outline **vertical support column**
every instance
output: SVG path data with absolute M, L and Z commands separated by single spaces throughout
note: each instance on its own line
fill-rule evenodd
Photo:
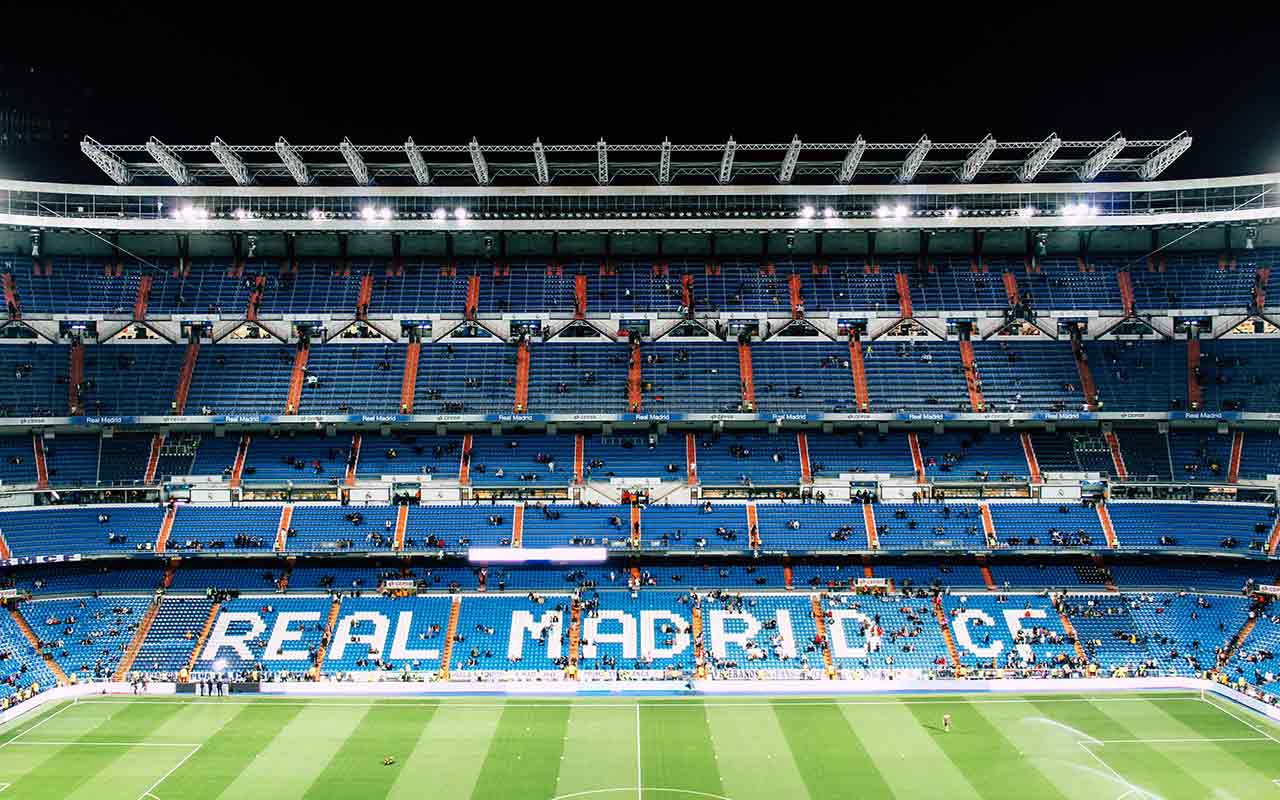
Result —
M 405 364 L 402 379 L 400 411 L 403 414 L 412 414 L 414 410 L 414 399 L 416 387 L 416 378 L 419 367 L 421 351 L 421 344 L 417 341 L 411 341 L 407 347 Z

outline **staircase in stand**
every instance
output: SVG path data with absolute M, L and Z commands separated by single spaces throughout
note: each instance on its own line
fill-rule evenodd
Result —
M 69 377 L 68 384 L 68 399 L 70 414 L 74 416 L 84 413 L 82 401 L 80 395 L 80 390 L 84 377 L 84 345 L 78 341 L 72 344 L 70 351 Z
M 1092 556 L 1092 560 L 1095 567 L 1102 575 L 1104 588 L 1109 592 L 1113 593 L 1118 592 L 1118 588 L 1115 583 L 1112 573 L 1100 554 L 1094 553 Z
M 821 642 L 823 659 L 828 678 L 834 678 L 835 669 L 829 641 L 827 634 L 826 622 L 819 595 L 814 594 L 810 596 L 812 614 L 818 636 Z
M 408 505 L 399 505 L 397 508 L 397 514 L 394 529 L 393 549 L 398 552 L 403 551 L 405 546 L 408 516 Z
M 512 506 L 512 523 L 511 548 L 522 548 L 523 527 L 525 508 L 523 502 Z
M 854 338 L 849 341 L 850 364 L 854 382 L 856 399 L 859 412 L 869 412 L 869 394 L 862 348 L 860 339 Z
M 1087 656 L 1079 640 L 1075 630 L 1068 616 L 1063 608 L 1059 606 L 1058 613 L 1064 631 L 1072 641 L 1077 657 L 1083 661 L 1087 661 Z
M 286 551 L 288 544 L 288 532 L 291 527 L 291 521 L 293 509 L 292 505 L 282 505 L 273 548 L 274 552 L 282 553 Z
M 580 651 L 582 608 L 579 598 L 575 596 L 572 601 L 570 611 L 570 625 L 568 635 L 568 646 L 566 676 L 570 678 L 576 678 Z
M 813 478 L 806 432 L 801 431 L 797 433 L 797 444 L 800 462 L 801 479 L 803 483 L 813 483 Z
M 201 632 L 189 657 L 184 670 L 189 674 L 194 670 L 197 660 L 209 637 L 221 608 L 221 602 L 215 602 L 211 607 Z
M 1238 483 L 1244 439 L 1244 431 L 1236 431 L 1233 436 L 1232 446 L 1228 474 L 1228 483 Z
M 1280 546 L 1280 518 L 1278 518 L 1272 528 L 1268 541 L 1266 551 L 1271 556 L 1277 555 L 1277 551 Z
M 459 483 L 464 486 L 469 485 L 470 464 L 473 439 L 473 435 L 469 433 L 463 435 L 462 452 L 460 456 L 459 479 Z
M 151 484 L 155 482 L 158 465 L 165 438 L 165 434 L 157 433 L 151 439 L 147 464 L 144 475 L 144 484 Z
M 959 656 L 950 627 L 948 623 L 942 601 L 940 596 L 935 596 L 933 602 L 933 606 L 935 617 L 940 627 L 949 655 L 954 666 L 960 666 L 960 661 Z
M 448 680 L 450 676 L 452 653 L 456 637 L 462 599 L 461 595 L 455 595 L 451 606 L 449 619 L 446 630 L 446 641 L 442 652 L 439 676 L 441 680 Z
M 1026 460 L 1030 477 L 1033 484 L 1039 484 L 1043 483 L 1042 475 L 1039 468 L 1038 461 L 1030 434 L 1023 431 L 1020 435 L 1020 440 Z
M 1101 502 L 1096 505 L 1096 509 L 1100 524 L 1104 532 L 1106 538 L 1107 544 L 1110 549 L 1117 549 L 1119 545 L 1117 536 L 1114 529 L 1106 504 Z
M 237 451 L 229 483 L 232 488 L 241 486 L 241 480 L 246 459 L 251 440 L 250 435 L 244 435 L 241 438 Z
M 979 506 L 985 538 L 989 548 L 994 549 L 998 546 L 998 536 L 990 510 L 989 504 L 982 502 Z
M 15 604 L 9 611 L 13 620 L 30 644 L 42 657 L 61 685 L 69 684 L 68 678 L 55 659 L 41 648 L 39 640 Z
M 755 410 L 756 406 L 751 349 L 749 343 L 741 340 L 738 345 L 742 406 L 744 411 L 751 412 Z
M 414 341 L 409 343 L 406 353 L 406 357 L 402 380 L 400 410 L 401 414 L 412 414 L 414 409 L 416 383 L 421 351 L 421 342 Z
M 139 280 L 133 314 L 133 321 L 145 321 L 149 301 L 149 297 L 152 284 L 152 276 L 148 275 L 143 275 Z
M 926 482 L 926 473 L 917 434 L 913 432 L 908 434 L 908 441 L 916 474 L 917 484 L 924 485 Z
M 1200 343 L 1198 339 L 1188 339 L 1186 343 L 1187 382 L 1188 403 L 1190 410 L 1199 410 L 1202 405 L 1202 391 L 1199 379 Z
M 318 649 L 313 669 L 313 680 L 319 680 L 322 674 L 323 666 L 328 650 L 331 645 L 340 611 L 341 601 L 340 596 L 336 596 L 333 600 L 330 608 L 320 646 Z
M 118 665 L 113 677 L 113 681 L 122 682 L 126 679 L 147 636 L 153 625 L 161 604 L 161 596 L 157 595 L 153 600 L 141 620 L 138 628 L 126 649 L 124 655 Z
M 990 569 L 989 564 L 985 556 L 979 555 L 976 559 L 980 569 L 986 589 L 990 591 L 994 591 L 998 588 Z
M 12 553 L 2 532 L 0 532 L 0 559 L 7 561 L 12 558 Z
M 517 365 L 515 391 L 513 409 L 515 413 L 525 413 L 528 409 L 528 397 L 531 356 L 527 341 L 521 340 L 517 347 Z
M 630 537 L 631 547 L 636 550 L 640 549 L 642 545 L 642 516 L 641 507 L 637 504 L 632 504 L 630 514 Z
M 758 511 L 755 503 L 746 503 L 746 507 L 747 526 L 749 546 L 752 550 L 759 550 L 761 546 L 761 540 L 759 532 L 758 519 Z
M 1011 272 L 1003 272 L 1002 278 L 1007 300 L 1011 308 L 1017 306 L 1020 302 L 1020 293 L 1018 288 L 1016 276 Z
M 788 281 L 791 307 L 793 318 L 800 318 L 804 316 L 804 303 L 802 295 L 802 280 L 798 273 L 792 273 Z
M 585 318 L 588 304 L 588 293 L 587 278 L 585 274 L 579 274 L 575 276 L 575 318 L 580 320 Z
M 690 432 L 686 434 L 686 438 L 687 482 L 689 486 L 694 486 L 698 483 L 697 474 L 697 441 L 694 433 Z
M 478 275 L 473 274 L 469 277 L 464 310 L 466 320 L 474 321 L 478 311 L 478 304 L 480 285 L 480 280 Z
M 177 505 L 171 505 L 166 511 L 161 523 L 154 546 L 155 553 L 164 554 L 167 550 L 167 541 L 169 540 L 177 511 Z
M 878 532 L 875 514 L 873 504 L 864 502 L 862 505 L 862 512 L 868 548 L 873 550 L 879 549 L 880 545 L 878 538 Z
M 1230 662 L 1246 641 L 1256 625 L 1259 616 L 1266 613 L 1265 605 L 1258 613 L 1246 619 L 1242 626 L 1219 655 L 1217 664 L 1221 666 Z
M 1097 391 L 1083 346 L 1079 341 L 1073 340 L 1072 346 L 1082 390 L 1087 407 L 1091 411 L 1097 411 Z
M 22 318 L 20 301 L 17 294 L 13 276 L 9 273 L 3 274 L 3 285 L 9 319 L 18 320 Z
M 974 358 L 974 353 L 971 340 L 961 340 L 959 344 L 971 408 L 975 412 L 985 411 L 985 403 L 981 387 L 979 375 Z
M 900 272 L 895 274 L 895 284 L 899 300 L 900 316 L 904 318 L 909 318 L 913 316 L 913 309 L 908 278 L 906 274 Z
M 1133 316 L 1135 313 L 1135 303 L 1133 287 L 1130 273 L 1126 269 L 1117 273 L 1117 279 L 1121 295 L 1124 312 L 1125 316 Z
M 585 467 L 585 437 L 583 433 L 579 433 L 574 435 L 574 456 L 573 465 L 574 483 L 580 485 L 584 483 Z
M 357 300 L 356 314 L 358 319 L 365 320 L 367 319 L 373 291 L 373 276 L 370 274 L 365 274 L 362 278 L 358 295 Z
M 297 347 L 284 414 L 289 415 L 299 414 L 302 392 L 304 383 L 309 352 L 309 346 L 304 345 Z
M 628 378 L 628 402 L 629 410 L 634 413 L 640 411 L 642 406 L 642 378 L 640 345 L 634 342 L 631 347 Z
M 190 387 L 200 347 L 199 343 L 188 343 L 175 392 L 173 408 L 173 413 L 177 415 L 184 414 Z
M 37 433 L 32 435 L 33 447 L 33 455 L 36 467 L 37 477 L 37 487 L 43 489 L 49 487 L 47 465 L 43 437 L 41 434 Z
M 692 622 L 691 626 L 694 640 L 695 663 L 699 677 L 703 677 L 705 666 L 703 639 L 703 624 L 700 598 L 695 595 L 692 600 L 691 614 Z
M 344 480 L 344 484 L 349 487 L 356 484 L 359 463 L 359 459 L 362 445 L 362 435 L 358 433 L 353 434 L 348 461 L 345 471 Z
M 1127 472 L 1122 452 L 1118 438 L 1114 431 L 1108 431 L 1104 437 L 1110 450 L 1117 477 L 1122 480 L 1127 478 Z

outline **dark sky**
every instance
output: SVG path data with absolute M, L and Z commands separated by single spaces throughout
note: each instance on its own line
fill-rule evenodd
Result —
M 315 6 L 309 15 L 226 6 L 217 18 L 201 4 L 198 18 L 184 18 L 177 3 L 160 12 L 62 8 L 6 13 L 6 43 L 0 54 L 0 106 L 47 121 L 40 143 L 0 142 L 0 176 L 21 178 L 106 180 L 75 147 L 84 133 L 109 143 L 142 142 L 153 134 L 170 143 L 208 142 L 215 134 L 235 144 L 270 143 L 281 134 L 296 144 L 335 142 L 348 135 L 358 143 L 463 143 L 475 134 L 484 143 L 568 142 L 715 141 L 734 135 L 739 141 L 848 140 L 860 133 L 869 140 L 977 140 L 989 131 L 999 139 L 1104 138 L 1121 129 L 1128 138 L 1167 138 L 1187 128 L 1196 144 L 1165 177 L 1194 177 L 1280 170 L 1280 14 L 1224 13 L 1221 20 L 1185 17 L 1158 24 L 1149 10 L 1126 20 L 1099 8 L 1095 20 L 1075 11 L 1019 18 L 972 3 L 976 16 L 943 16 L 923 6 L 895 4 L 896 16 L 877 17 L 864 8 L 844 19 L 823 8 L 777 4 L 770 17 L 748 5 L 725 7 L 722 28 L 685 7 L 602 5 L 558 17 L 512 16 L 503 3 L 415 4 L 415 14 L 354 4 Z

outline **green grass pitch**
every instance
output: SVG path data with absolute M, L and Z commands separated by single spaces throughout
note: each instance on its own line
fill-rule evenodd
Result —
M 751 800 L 757 798 L 898 798 L 997 799 L 1280 798 L 1280 729 L 1225 701 L 1186 692 L 1119 695 L 915 696 L 824 698 L 622 698 L 543 700 L 493 698 L 392 700 L 267 698 L 161 698 L 97 697 L 47 708 L 0 730 L 0 800 L 178 800 L 268 798 L 529 798 L 533 800 Z M 952 714 L 954 731 L 942 731 L 942 714 Z

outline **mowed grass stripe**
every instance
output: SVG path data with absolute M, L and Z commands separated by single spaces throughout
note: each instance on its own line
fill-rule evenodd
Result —
M 772 710 L 788 745 L 791 759 L 806 787 L 809 795 L 813 800 L 856 796 L 862 798 L 892 798 L 893 793 L 846 717 L 836 706 L 800 706 L 774 703 Z
M 931 731 L 923 727 L 906 706 L 898 704 L 881 705 L 860 704 L 840 706 L 840 710 L 853 732 L 857 735 L 895 797 L 906 798 L 942 797 L 951 800 L 978 800 L 979 793 L 936 742 Z
M 972 703 L 959 702 L 942 705 L 908 705 L 909 710 L 933 740 L 959 769 L 978 793 L 988 800 L 1024 800 L 1029 797 L 1042 798 L 1064 798 L 1063 794 L 1026 758 L 1019 755 L 1020 749 L 1007 739 Z M 942 716 L 945 712 L 953 716 L 954 729 L 948 733 L 943 731 Z
M 1059 754 L 1067 763 L 1078 764 L 1074 771 L 1080 781 L 1092 774 L 1089 786 L 1097 786 L 1100 781 L 1107 789 L 1120 793 L 1130 788 L 1126 783 L 1147 791 L 1169 796 L 1211 796 L 1212 792 L 1192 774 L 1170 759 L 1162 748 L 1146 744 L 1126 746 L 1122 754 L 1115 746 L 1088 744 L 1081 746 L 1079 742 L 1086 739 L 1111 740 L 1143 738 L 1150 731 L 1136 731 L 1112 715 L 1115 707 L 1135 707 L 1148 714 L 1141 699 L 1129 703 L 1065 703 L 1039 702 L 1032 704 L 1041 719 L 1027 721 L 1016 727 L 1020 734 L 1035 742 L 1035 751 L 1045 754 Z M 1117 780 L 1097 759 L 1121 774 Z M 1042 720 L 1050 720 L 1063 727 L 1057 727 Z
M 793 758 L 787 739 L 769 703 L 756 706 L 733 708 L 710 705 L 705 706 L 713 746 L 718 757 L 717 765 L 722 778 L 723 794 L 735 800 L 794 798 L 800 800 L 809 796 L 808 789 Z
M 474 800 L 494 800 L 514 797 L 547 798 L 554 797 L 571 707 L 564 705 L 509 705 L 504 708 L 496 731 L 492 739 L 479 777 L 471 795 Z
M 122 710 L 123 706 L 99 707 L 82 704 L 58 703 L 42 709 L 31 717 L 10 725 L 0 743 L 0 783 L 12 783 L 22 776 L 35 770 L 46 761 L 59 755 L 60 748 L 53 746 L 27 746 L 19 743 L 28 739 L 74 741 L 91 727 L 101 724 L 115 714 Z M 7 743 L 19 737 L 18 742 L 12 745 Z
M 702 702 L 691 701 L 680 705 L 664 704 L 659 709 L 644 701 L 639 704 L 641 735 L 641 779 L 643 787 L 688 790 L 724 796 L 721 773 L 711 736 L 706 707 Z
M 250 797 L 269 797 L 273 800 L 300 798 L 315 778 L 358 726 L 372 706 L 335 706 L 318 704 L 303 706 L 299 711 L 219 795 L 226 800 L 243 800 Z M 288 708 L 292 706 L 272 706 L 278 708 Z
M 431 787 L 431 797 L 448 798 L 468 798 L 474 789 L 501 716 L 502 705 L 477 708 L 462 707 L 445 702 L 440 704 L 432 718 L 422 730 L 413 749 L 397 773 L 396 780 L 388 795 L 393 800 L 423 800 L 425 787 Z
M 130 755 L 134 748 L 127 746 L 94 746 L 80 747 L 70 744 L 41 746 L 34 749 L 54 751 L 48 758 L 5 790 L 9 796 L 17 798 L 66 798 L 81 786 L 94 779 L 115 761 Z M 67 741 L 84 742 L 134 742 L 145 741 L 149 733 L 158 728 L 181 709 L 181 705 L 128 705 L 104 718 L 83 734 Z M 40 728 L 30 737 L 20 741 L 39 741 L 46 736 L 46 731 L 63 718 L 65 714 Z M 11 745 L 5 749 L 33 749 L 25 745 Z
M 215 800 L 245 768 L 256 759 L 259 755 L 302 710 L 303 705 L 277 706 L 250 704 L 236 707 L 239 712 L 217 733 L 206 739 L 197 753 L 181 768 L 168 777 L 156 790 L 162 796 L 180 797 L 186 800 Z
M 635 786 L 637 773 L 636 722 L 636 709 L 632 706 L 622 708 L 579 703 L 572 706 L 555 794 L 559 796 L 586 791 Z
M 384 798 L 394 783 L 408 753 L 436 711 L 436 705 L 412 705 L 384 703 L 372 707 L 358 726 L 329 761 L 323 772 L 312 783 L 305 796 L 310 800 L 339 800 L 343 798 Z M 395 758 L 397 764 L 389 766 L 382 764 L 387 756 Z

